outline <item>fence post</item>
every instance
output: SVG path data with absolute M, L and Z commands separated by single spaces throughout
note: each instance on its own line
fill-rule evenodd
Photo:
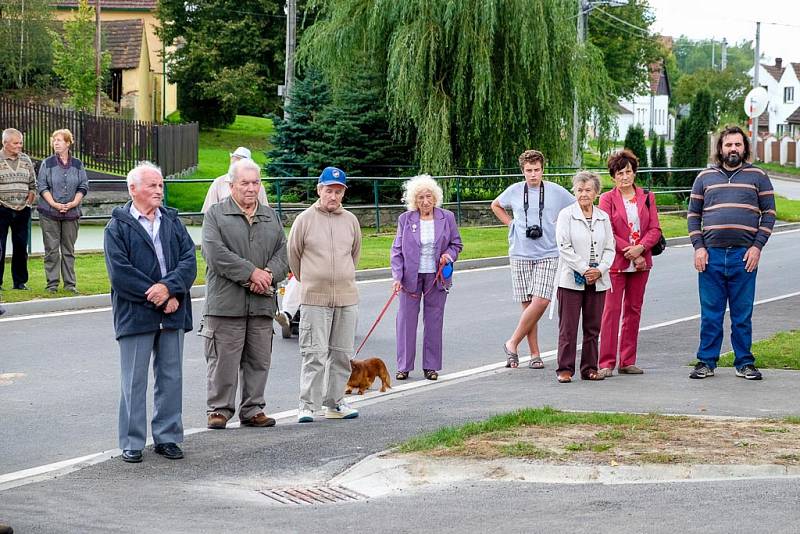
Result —
M 457 223 L 460 227 L 462 218 L 461 205 L 461 178 L 459 175 L 456 179 L 456 189 L 457 211 Z
M 380 233 L 380 226 L 381 228 L 380 219 L 379 191 L 379 185 L 377 179 L 373 179 L 373 187 L 374 199 L 376 215 L 376 235 Z
M 282 195 L 281 180 L 278 178 L 275 183 L 276 184 L 277 210 L 279 219 L 282 223 L 283 219 L 282 208 Z

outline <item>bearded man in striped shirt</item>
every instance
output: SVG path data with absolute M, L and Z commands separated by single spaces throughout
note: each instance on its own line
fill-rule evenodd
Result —
M 699 290 L 701 309 L 700 343 L 697 353 L 698 362 L 690 375 L 692 379 L 703 379 L 714 375 L 723 339 L 723 323 L 726 305 L 730 307 L 731 339 L 735 355 L 736 376 L 751 380 L 761 380 L 762 375 L 754 365 L 755 359 L 752 353 L 752 316 L 757 270 L 762 250 L 772 232 L 776 217 L 775 199 L 772 185 L 766 173 L 748 162 L 750 155 L 749 139 L 739 127 L 728 127 L 721 132 L 717 144 L 716 157 L 718 164 L 700 172 L 694 181 L 687 216 L 689 233 L 694 249 L 694 265 L 699 274 Z

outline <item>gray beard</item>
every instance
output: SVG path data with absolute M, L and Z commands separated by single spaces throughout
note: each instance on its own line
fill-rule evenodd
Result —
M 724 160 L 725 164 L 731 167 L 735 167 L 739 166 L 742 162 L 741 156 L 736 153 L 732 153 L 725 157 Z

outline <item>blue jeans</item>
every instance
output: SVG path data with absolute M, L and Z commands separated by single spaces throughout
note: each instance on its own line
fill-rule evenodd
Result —
M 752 337 L 752 316 L 757 270 L 749 273 L 745 270 L 744 255 L 748 249 L 744 247 L 718 248 L 709 247 L 708 252 L 708 263 L 704 272 L 699 273 L 699 291 L 701 310 L 700 342 L 697 355 L 699 361 L 714 369 L 719 358 L 723 337 L 723 321 L 727 304 L 730 309 L 731 331 L 731 341 L 735 355 L 734 366 L 738 368 L 755 362 L 751 351 Z

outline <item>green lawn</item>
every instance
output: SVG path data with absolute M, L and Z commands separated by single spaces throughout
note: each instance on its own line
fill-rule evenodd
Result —
M 255 162 L 262 166 L 266 163 L 265 151 L 270 147 L 269 138 L 273 130 L 273 124 L 271 119 L 239 115 L 231 127 L 201 130 L 199 142 L 199 164 L 196 173 L 185 178 L 198 179 L 213 179 L 227 172 L 229 165 L 229 154 L 240 145 L 250 149 Z M 169 205 L 185 212 L 195 212 L 200 210 L 210 183 L 168 183 L 167 200 Z
M 756 366 L 760 368 L 785 369 L 800 370 L 800 330 L 793 330 L 788 332 L 781 332 L 769 338 L 753 343 L 752 351 L 756 358 Z M 730 352 L 720 356 L 719 365 L 726 367 L 733 367 L 734 354 Z
M 757 166 L 762 168 L 770 173 L 774 173 L 797 176 L 800 176 L 800 168 L 790 165 L 783 166 L 777 163 L 758 163 Z

